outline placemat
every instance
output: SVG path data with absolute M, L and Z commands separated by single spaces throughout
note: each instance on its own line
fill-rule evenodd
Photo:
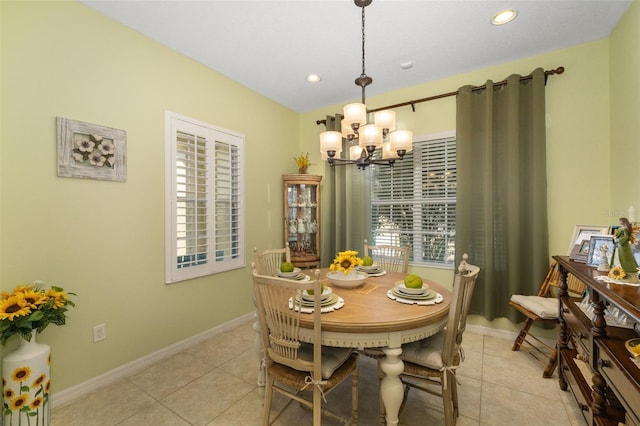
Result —
M 380 284 L 370 283 L 366 282 L 361 286 L 354 289 L 356 293 L 365 295 L 370 293 L 380 287 Z

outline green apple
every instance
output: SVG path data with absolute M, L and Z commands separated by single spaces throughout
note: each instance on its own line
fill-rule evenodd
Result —
M 308 289 L 307 292 L 310 295 L 314 295 L 315 291 L 312 289 Z M 321 295 L 324 291 L 325 286 L 322 283 L 321 285 Z
M 406 287 L 409 288 L 415 288 L 417 289 L 422 287 L 423 283 L 422 278 L 419 276 L 414 274 L 410 274 L 405 278 L 404 282 Z
M 286 273 L 295 271 L 294 270 L 294 266 L 292 263 L 288 262 L 284 262 L 281 264 L 280 271 Z
M 362 259 L 362 265 L 365 266 L 372 266 L 373 264 L 373 259 L 369 256 L 364 256 Z

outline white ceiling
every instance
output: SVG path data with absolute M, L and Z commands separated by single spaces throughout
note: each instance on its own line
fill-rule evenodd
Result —
M 234 0 L 165 1 L 153 0 L 80 0 L 85 4 L 265 96 L 298 112 L 303 112 L 360 98 L 360 89 L 353 82 L 361 73 L 361 9 L 355 6 L 353 0 L 268 0 L 256 1 Z M 608 37 L 632 2 L 627 0 L 375 0 L 366 9 L 366 73 L 375 81 L 366 89 L 369 96 L 481 68 Z M 519 13 L 515 21 L 502 27 L 491 26 L 490 20 L 495 13 L 506 8 L 516 8 Z M 322 75 L 321 83 L 311 84 L 304 80 L 309 72 Z M 413 63 L 412 69 L 402 70 L 400 64 L 409 61 Z

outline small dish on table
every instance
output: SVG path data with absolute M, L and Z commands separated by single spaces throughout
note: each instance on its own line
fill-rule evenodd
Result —
M 300 274 L 301 270 L 300 268 L 294 268 L 294 270 L 290 272 L 284 272 L 280 271 L 276 272 L 276 276 L 284 278 L 292 278 L 296 277 Z
M 396 291 L 402 294 L 413 295 L 423 295 L 429 290 L 429 286 L 427 284 L 423 283 L 421 287 L 407 287 L 403 281 L 396 281 Z
M 332 289 L 329 287 L 323 286 L 322 294 L 321 296 L 321 300 L 322 302 L 326 301 L 332 297 Z M 303 290 L 302 293 L 302 298 L 304 301 L 313 302 L 314 300 L 314 294 L 309 293 L 309 290 Z
M 367 266 L 361 265 L 357 266 L 357 269 L 361 270 L 361 271 L 370 273 L 375 272 L 380 270 L 380 269 L 379 265 L 374 263 L 374 264 Z
M 640 338 L 632 338 L 634 339 L 630 339 L 625 342 L 625 348 L 626 348 L 628 352 L 632 354 L 634 358 L 640 357 Z

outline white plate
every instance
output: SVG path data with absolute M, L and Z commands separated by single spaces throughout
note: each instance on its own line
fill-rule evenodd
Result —
M 284 272 L 278 271 L 276 274 L 276 276 L 287 278 L 290 278 L 295 277 L 300 273 L 301 269 L 299 268 L 293 268 L 295 269 L 291 272 Z
M 410 288 L 406 287 L 403 281 L 399 281 L 397 282 L 396 283 L 396 289 L 401 293 L 413 295 L 420 295 L 425 294 L 429 287 L 428 285 L 423 283 L 422 287 L 420 288 Z
M 329 298 L 330 298 L 332 293 L 332 289 L 329 287 L 325 286 L 322 293 L 321 300 L 321 301 L 325 301 Z M 308 290 L 303 290 L 302 293 L 302 299 L 305 301 L 313 302 L 314 300 L 314 295 L 308 293 Z

